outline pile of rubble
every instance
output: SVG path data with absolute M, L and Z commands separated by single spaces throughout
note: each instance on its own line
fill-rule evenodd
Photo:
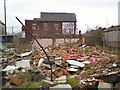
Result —
M 65 44 L 63 45 L 49 46 L 45 48 L 46 53 L 48 54 L 49 60 L 41 49 L 37 50 L 32 49 L 30 50 L 22 50 L 18 52 L 13 48 L 8 49 L 8 48 L 1 49 L 3 56 L 2 56 L 0 61 L 2 61 L 2 81 L 4 86 L 2 87 L 7 88 L 12 88 L 20 85 L 27 82 L 34 81 L 39 82 L 37 81 L 44 80 L 47 82 L 47 80 L 50 84 L 50 81 L 55 82 L 62 83 L 66 83 L 66 81 L 67 77 L 68 77 L 72 78 L 77 76 L 79 83 L 79 87 L 85 87 L 92 86 L 96 85 L 97 82 L 106 82 L 110 80 L 105 81 L 103 77 L 108 76 L 115 75 L 115 77 L 119 78 L 120 74 L 120 69 L 119 71 L 120 66 L 120 62 L 118 60 L 118 56 L 116 55 L 112 55 L 111 52 L 107 51 L 105 51 L 101 48 L 97 47 L 87 46 L 84 44 L 78 45 L 80 44 Z M 119 83 L 120 80 L 118 78 L 118 82 L 115 83 Z M 116 81 L 112 80 L 114 81 L 109 83 L 113 83 Z M 51 66 L 52 64 L 52 68 Z

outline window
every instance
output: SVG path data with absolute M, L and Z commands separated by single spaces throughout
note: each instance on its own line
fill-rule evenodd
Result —
M 57 24 L 54 25 L 56 31 L 57 30 L 59 29 L 59 25 Z
M 44 23 L 44 30 L 48 30 L 48 23 Z
M 34 30 L 39 29 L 39 26 L 35 25 L 37 24 L 35 23 L 32 24 L 32 29 Z

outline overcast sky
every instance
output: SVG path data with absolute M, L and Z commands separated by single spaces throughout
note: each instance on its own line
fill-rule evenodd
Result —
M 77 26 L 78 30 L 81 30 L 83 34 L 85 32 L 87 28 L 92 28 L 96 26 L 97 25 L 103 27 L 107 27 L 113 25 L 117 25 L 118 23 L 118 1 L 120 0 L 6 0 L 7 16 L 7 31 L 11 32 L 12 30 L 12 25 L 13 27 L 14 32 L 20 32 L 21 28 L 21 26 L 19 22 L 15 19 L 16 15 L 24 24 L 25 21 L 23 20 L 27 19 L 40 18 L 40 12 L 60 12 L 75 13 L 77 18 Z M 4 0 L 0 0 L 0 20 L 4 22 Z

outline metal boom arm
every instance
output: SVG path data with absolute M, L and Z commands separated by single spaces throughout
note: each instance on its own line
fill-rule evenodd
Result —
M 32 34 L 24 25 L 17 17 L 16 18 L 21 24 L 25 29 L 35 40 L 40 47 L 42 49 L 46 56 L 49 61 L 49 62 L 51 69 L 51 82 L 52 80 L 52 63 L 50 63 L 50 60 L 46 52 L 42 46 L 39 42 L 33 34 L 32 36 Z

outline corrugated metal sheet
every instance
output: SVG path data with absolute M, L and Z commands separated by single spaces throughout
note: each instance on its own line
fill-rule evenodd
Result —
M 118 41 L 120 42 L 120 31 L 117 32 Z
M 108 46 L 113 47 L 120 47 L 119 44 L 120 46 L 120 33 L 119 26 L 116 26 L 106 29 L 104 33 L 103 34 L 104 43 Z
M 104 34 L 105 40 L 106 41 L 112 42 L 115 41 L 117 42 L 120 41 L 120 36 L 119 38 L 120 34 L 120 31 L 109 31 L 111 32 L 107 32 Z

